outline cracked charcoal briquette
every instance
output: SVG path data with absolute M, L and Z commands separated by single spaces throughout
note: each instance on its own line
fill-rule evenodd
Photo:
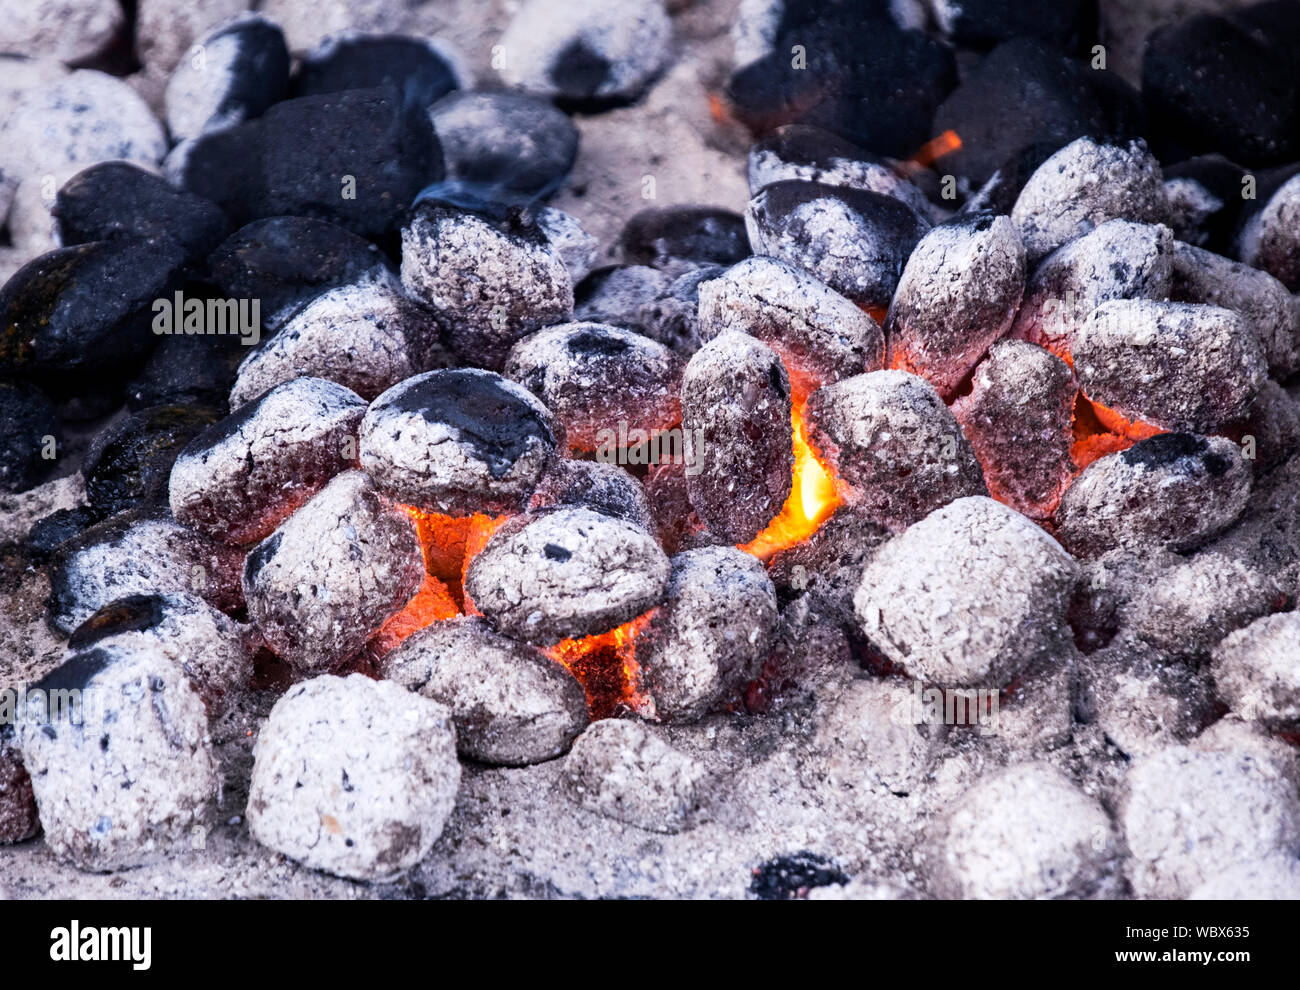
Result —
M 53 438 L 55 454 L 62 447 L 62 430 L 54 408 L 47 397 L 40 389 L 26 383 L 0 381 L 0 492 L 24 491 L 36 485 L 56 462 L 44 456 L 47 449 L 46 437 Z
M 177 406 L 163 406 L 140 411 L 110 424 L 93 439 L 82 464 L 88 504 L 103 518 L 123 510 L 161 501 L 174 461 L 186 444 L 215 421 L 215 417 L 203 411 Z
M 930 224 L 898 200 L 883 194 L 788 180 L 768 186 L 751 199 L 744 216 L 754 253 L 771 256 L 805 271 L 859 305 L 883 309 L 889 305 L 908 258 Z
M 106 644 L 71 654 L 58 668 L 28 689 L 29 706 L 36 691 L 46 692 L 44 711 L 24 721 L 18 728 L 19 746 L 32 783 L 47 844 L 55 856 L 84 870 L 105 872 L 149 863 L 190 847 L 194 829 L 207 827 L 221 784 L 203 703 L 182 670 L 155 645 L 143 639 Z
M 521 516 L 501 526 L 468 567 L 464 589 L 479 611 L 504 634 L 539 646 L 607 631 L 632 620 L 661 601 L 669 579 L 669 561 L 653 536 L 637 525 L 583 508 L 562 507 L 538 516 Z
M 1209 433 L 1246 414 L 1266 378 L 1267 370 L 1263 349 L 1249 322 L 1234 312 L 1215 306 L 1135 300 L 1117 300 L 1104 303 L 1090 314 L 1076 333 L 1073 367 L 1084 395 L 1134 421 L 1140 420 L 1165 429 Z
M 539 482 L 528 503 L 528 510 L 536 511 L 555 506 L 583 507 L 610 516 L 628 520 L 654 533 L 657 526 L 645 489 L 639 480 L 618 464 L 580 460 L 561 459 L 555 462 Z
M 771 649 L 778 619 L 776 592 L 760 560 L 734 547 L 710 547 L 685 552 L 671 559 L 672 570 L 664 601 L 637 640 L 637 656 L 659 717 L 667 721 L 692 721 L 740 696 L 746 684 L 758 676 Z
M 882 370 L 843 380 L 814 391 L 805 408 L 807 442 L 833 469 L 846 502 L 873 514 L 881 524 L 898 531 L 958 497 L 987 494 L 980 465 L 959 424 L 932 386 L 917 376 L 902 371 Z
M 425 574 L 423 556 L 413 522 L 375 489 L 363 471 L 348 471 L 335 477 L 247 555 L 243 572 L 243 588 L 250 618 L 273 651 L 296 669 L 309 672 L 329 669 L 355 654 L 388 619 L 399 612 L 419 589 Z
M 993 344 L 986 359 L 975 370 L 971 394 L 958 398 L 951 408 L 981 464 L 986 485 L 994 496 L 1032 518 L 1048 518 L 1077 471 L 1070 455 L 1074 438 L 1072 428 L 1077 386 L 1068 364 L 1048 351 L 1022 340 L 1004 340 Z
M 990 345 L 1009 330 L 1025 288 L 1026 265 L 1024 248 L 1014 225 L 1007 217 L 988 214 L 963 215 L 934 227 L 923 237 L 909 257 L 890 306 L 885 326 L 892 354 L 891 364 L 925 377 L 943 397 L 950 399 Z
M 1102 145 L 1087 137 L 1079 138 L 1049 157 L 1029 179 L 1012 209 L 1011 218 L 1020 231 L 1030 265 L 1109 219 L 1122 219 L 1145 223 L 1160 223 L 1167 218 L 1168 207 L 1159 165 L 1141 142 L 1131 142 L 1125 146 Z
M 1242 262 L 1265 271 L 1277 278 L 1292 292 L 1300 291 L 1300 222 L 1300 175 L 1294 175 L 1283 184 L 1263 204 L 1259 209 L 1246 217 L 1237 241 L 1237 255 Z
M 679 395 L 683 360 L 661 344 L 639 334 L 598 323 L 569 323 L 539 331 L 516 343 L 506 358 L 503 374 L 527 388 L 543 402 L 562 423 L 569 444 L 573 449 L 590 450 L 608 446 L 605 436 L 618 433 L 621 423 L 629 430 L 662 431 L 674 426 L 681 417 Z
M 1259 720 L 1269 724 L 1300 722 L 1300 636 L 1300 613 L 1286 612 L 1263 617 L 1225 637 L 1214 650 L 1214 678 L 1219 696 L 1242 718 Z
M 619 249 L 625 264 L 644 265 L 662 270 L 675 277 L 690 267 L 708 264 L 728 265 L 736 263 L 751 253 L 743 217 L 729 211 L 706 206 L 671 206 L 641 210 L 628 220 L 619 238 Z
M 352 879 L 370 881 L 392 880 L 427 856 L 454 807 L 461 774 L 451 713 L 443 706 L 397 685 L 354 674 L 346 677 L 322 676 L 294 686 L 277 702 L 257 739 L 247 810 L 251 835 L 264 845 L 307 866 Z
M 700 337 L 706 341 L 732 330 L 752 335 L 780 353 L 788 368 L 820 385 L 883 367 L 885 346 L 885 333 L 870 315 L 811 276 L 774 258 L 754 255 L 699 285 Z
M 302 58 L 295 77 L 295 96 L 308 96 L 394 84 L 403 91 L 404 98 L 421 107 L 428 107 L 460 86 L 459 74 L 441 49 L 441 45 L 431 39 L 398 34 L 370 34 L 359 32 L 330 35 Z
M 494 765 L 521 766 L 545 761 L 562 755 L 588 723 L 587 703 L 582 686 L 563 666 L 536 649 L 500 635 L 481 617 L 468 616 L 435 623 L 411 636 L 385 657 L 380 666 L 384 677 L 450 708 L 456 731 L 457 748 L 463 757 Z
M 1125 451 L 1099 458 L 1087 467 L 1066 491 L 1056 515 L 1056 536 L 1075 555 L 1093 557 L 1120 546 L 1142 553 L 1158 546 L 1177 551 L 1188 551 L 1231 525 L 1245 507 L 1251 488 L 1252 466 L 1235 443 L 1223 437 L 1206 437 L 1185 433 L 1161 433 L 1137 443 Z
M 1077 572 L 1075 561 L 1049 536 L 1021 514 L 988 498 L 966 497 L 927 515 L 878 549 L 865 568 L 854 602 L 862 632 L 891 660 L 917 679 L 947 687 L 1000 688 L 1037 661 L 1056 658 L 1070 634 L 1065 617 Z
M 376 398 L 363 420 L 360 433 L 360 460 L 379 488 L 397 500 L 437 512 L 457 515 L 519 511 L 564 444 L 563 429 L 547 408 L 525 388 L 491 372 L 473 369 L 432 371 L 404 381 Z
M 682 424 L 687 454 L 686 484 L 692 506 L 713 535 L 728 542 L 745 543 L 757 536 L 780 511 L 792 488 L 793 444 L 791 417 L 791 385 L 785 366 L 775 352 L 755 338 L 736 332 L 725 332 L 702 347 L 687 365 L 682 382 Z
M 562 259 L 532 215 L 512 208 L 502 218 L 466 211 L 433 201 L 417 205 L 402 231 L 401 281 L 412 296 L 435 309 L 452 328 L 447 342 L 463 360 L 498 370 L 513 343 L 530 333 L 572 318 L 574 286 Z
M 174 519 L 224 543 L 247 544 L 264 538 L 338 473 L 357 464 L 357 432 L 367 407 L 363 399 L 343 386 L 317 378 L 297 378 L 275 387 L 194 438 L 179 455 L 171 469 L 168 490 Z

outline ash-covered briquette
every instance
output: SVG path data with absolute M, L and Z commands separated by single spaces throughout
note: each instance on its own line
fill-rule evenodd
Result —
M 39 833 L 40 823 L 29 774 L 25 769 L 10 726 L 0 727 L 0 845 L 21 842 L 33 837 Z
M 243 604 L 239 575 L 242 555 L 238 550 L 214 542 L 168 518 L 153 515 L 154 510 L 135 510 L 121 513 L 92 527 L 58 547 L 52 562 L 49 621 L 58 631 L 68 634 L 103 606 L 133 594 L 193 593 L 215 607 L 227 612 Z
M 1229 526 L 1243 511 L 1251 490 L 1252 466 L 1235 443 L 1226 438 L 1185 433 L 1161 433 L 1140 442 L 1126 450 L 1097 459 L 1083 471 L 1064 494 L 1055 517 L 1057 538 L 1073 554 L 1091 558 L 1121 546 L 1139 553 L 1157 548 L 1186 552 Z
M 866 565 L 854 602 L 862 632 L 892 661 L 920 680 L 948 687 L 1000 688 L 1037 662 L 1057 659 L 1070 636 L 1065 617 L 1078 569 L 1073 559 L 1049 536 L 1020 513 L 988 498 L 969 496 L 933 512 L 879 548 Z
M 57 669 L 27 689 L 29 708 L 18 728 L 19 747 L 32 784 L 47 845 L 55 856 L 84 870 L 109 871 L 145 864 L 190 848 L 195 833 L 203 835 L 222 783 L 213 754 L 204 705 L 183 671 L 152 642 L 136 640 L 102 644 L 70 655 Z
M 1140 300 L 1107 301 L 1089 314 L 1075 335 L 1073 354 L 1075 372 L 1084 395 L 1134 421 L 1142 421 L 1167 430 L 1211 433 L 1246 414 L 1267 376 L 1265 353 L 1250 323 L 1238 314 L 1221 307 Z
M 245 557 L 242 583 L 250 618 L 273 651 L 297 670 L 311 672 L 327 670 L 355 654 L 375 632 L 405 605 L 421 586 L 425 573 L 423 555 L 413 522 L 373 487 L 370 478 L 360 470 L 339 474 Z
M 1178 240 L 1231 256 L 1231 240 L 1241 212 L 1251 207 L 1252 202 L 1242 198 L 1245 169 L 1217 153 L 1188 158 L 1163 167 L 1166 189 L 1170 205 L 1170 224 Z
M 72 246 L 126 234 L 148 237 L 166 237 L 178 242 L 192 263 L 207 257 L 231 232 L 229 220 L 217 205 L 191 193 L 174 188 L 161 178 L 129 162 L 113 161 L 94 165 L 80 172 L 60 188 L 52 212 L 57 221 L 62 245 Z
M 400 34 L 370 34 L 357 31 L 328 35 L 320 44 L 304 55 L 296 71 L 293 86 L 295 96 L 310 96 L 392 84 L 401 89 L 405 99 L 420 107 L 428 107 L 461 85 L 458 73 L 440 44 L 432 39 Z
M 221 613 L 193 594 L 174 593 L 126 596 L 98 610 L 72 632 L 67 645 L 70 651 L 83 652 L 95 648 L 111 649 L 146 644 L 167 656 L 183 671 L 211 714 L 218 714 L 229 709 L 246 690 L 253 675 L 253 657 L 262 642 L 252 629 Z
M 805 272 L 771 257 L 753 256 L 699 285 L 699 334 L 707 342 L 730 330 L 747 333 L 777 351 L 794 374 L 802 374 L 816 384 L 827 384 L 884 366 L 886 335 L 871 315 Z
M 669 560 L 651 533 L 633 523 L 579 507 L 562 507 L 542 514 L 520 516 L 500 528 L 468 566 L 464 589 L 476 608 L 506 635 L 538 646 L 609 631 L 629 621 L 661 602 L 669 582 Z
M 685 464 L 674 460 L 650 467 L 644 481 L 644 486 L 655 522 L 652 528 L 667 553 L 674 554 L 682 550 L 721 542 L 710 534 L 691 504 L 689 497 Z
M 448 343 L 464 361 L 499 370 L 511 346 L 519 339 L 546 326 L 569 321 L 573 310 L 573 285 L 564 261 L 531 214 L 511 207 L 501 216 L 469 212 L 433 200 L 417 205 L 402 230 L 401 281 L 411 295 L 436 310 L 451 326 Z
M 1289 460 L 1300 448 L 1300 404 L 1281 386 L 1271 379 L 1266 379 L 1240 427 L 1243 443 L 1249 443 L 1247 437 L 1254 438 L 1254 467 L 1257 474 L 1266 473 Z
M 596 722 L 579 736 L 564 764 L 564 794 L 581 807 L 609 818 L 647 831 L 672 834 L 694 826 L 705 804 L 708 778 L 705 766 L 674 747 L 654 728 L 632 720 L 607 719 Z
M 905 203 L 920 216 L 930 219 L 934 211 L 921 189 L 885 160 L 828 131 L 804 125 L 792 124 L 777 129 L 754 144 L 748 153 L 747 176 L 751 195 L 776 182 L 796 180 L 863 190 L 891 196 Z
M 456 757 L 456 734 L 448 708 L 399 686 L 353 674 L 347 677 L 321 676 L 292 687 L 274 706 L 256 741 L 247 812 L 252 836 L 264 845 L 307 866 L 356 880 L 379 881 L 395 878 L 429 854 L 454 806 L 462 772 Z
M 639 480 L 618 464 L 580 460 L 560 459 L 555 462 L 539 482 L 528 502 L 529 511 L 536 512 L 558 506 L 582 507 L 610 516 L 627 520 L 651 532 L 656 531 L 656 523 L 645 489 Z
M 1167 299 L 1171 290 L 1174 243 L 1169 227 L 1118 220 L 1106 221 L 1053 252 L 1040 263 L 1030 279 L 1012 330 L 1013 335 L 1068 354 L 1073 350 L 1075 333 L 1088 315 L 1103 302 L 1116 299 L 1146 298 L 1160 300 Z
M 92 59 L 108 47 L 123 26 L 126 13 L 115 0 L 54 0 L 37 4 L 22 3 L 13 5 L 0 32 L 0 51 L 21 53 L 31 56 L 43 56 L 69 63 Z
M 217 248 L 209 259 L 210 276 L 228 298 L 258 300 L 264 336 L 277 332 L 301 305 L 329 289 L 352 284 L 398 284 L 398 278 L 389 261 L 374 244 L 332 223 L 306 217 L 284 216 L 254 221 L 235 232 Z
M 1282 381 L 1300 369 L 1300 302 L 1273 276 L 1244 264 L 1233 262 L 1215 253 L 1185 244 L 1176 243 L 1173 252 L 1170 297 L 1173 301 L 1214 305 L 1234 311 L 1248 321 L 1262 344 L 1270 375 Z
M 1147 899 L 1180 899 L 1227 869 L 1275 855 L 1295 857 L 1300 848 L 1300 803 L 1292 780 L 1279 760 L 1244 750 L 1202 752 L 1183 746 L 1172 746 L 1136 762 L 1127 774 L 1120 818 L 1131 855 L 1125 867 L 1136 897 Z
M 685 358 L 692 356 L 702 343 L 699 316 L 699 287 L 706 281 L 721 275 L 721 266 L 709 265 L 690 269 L 675 278 L 658 269 L 643 265 L 619 265 L 597 269 L 575 287 L 575 320 L 605 323 L 635 331 L 661 343 Z
M 610 0 L 591 7 L 573 4 L 565 0 L 527 0 L 514 15 L 499 41 L 504 57 L 500 72 L 507 85 L 556 100 L 562 105 L 594 110 L 631 101 L 641 94 L 669 60 L 672 41 L 672 25 L 662 0 Z
M 1108 220 L 1121 219 L 1145 223 L 1160 223 L 1167 219 L 1168 209 L 1160 166 L 1140 140 L 1120 146 L 1101 144 L 1089 138 L 1079 138 L 1049 157 L 1030 178 L 1017 199 L 1010 216 L 1021 233 L 1029 263 L 1033 265 L 1057 249 Z
M 750 244 L 744 219 L 733 212 L 708 206 L 670 206 L 642 210 L 628 220 L 620 235 L 618 245 L 622 259 L 626 264 L 648 266 L 667 272 L 673 278 L 699 265 L 731 265 L 750 255 Z
M 249 12 L 204 35 L 171 72 L 164 96 L 166 122 L 174 142 L 196 138 L 206 131 L 217 130 L 261 116 L 273 104 L 285 96 L 289 82 L 290 58 L 282 31 L 274 22 L 260 14 Z
M 986 776 L 970 795 L 948 813 L 930 837 L 930 854 L 926 863 L 932 887 L 938 896 L 949 899 L 1000 899 L 1106 898 L 1118 896 L 1122 888 L 1119 873 L 1122 845 L 1110 816 L 1097 800 L 1085 794 L 1059 770 L 1045 763 L 1026 763 Z
M 788 180 L 766 187 L 750 200 L 744 217 L 754 253 L 771 256 L 810 273 L 831 288 L 864 307 L 887 308 L 909 256 L 929 227 L 928 222 L 899 200 L 880 193 Z
M 163 406 L 144 410 L 112 422 L 94 437 L 80 468 L 85 479 L 87 501 L 101 519 L 118 512 L 164 501 L 168 480 L 174 461 L 186 444 L 215 421 L 215 416 L 205 411 L 178 406 Z
M 952 413 L 928 381 L 903 371 L 884 370 L 852 377 L 814 391 L 805 407 L 806 437 L 813 450 L 828 463 L 840 484 L 836 486 L 846 503 L 872 513 L 881 524 L 897 532 L 958 497 L 987 494 L 979 461 Z
M 1300 173 L 1288 179 L 1256 210 L 1247 214 L 1237 239 L 1237 255 L 1242 262 L 1265 271 L 1277 278 L 1292 292 L 1300 291 L 1300 220 Z
M 220 542 L 246 544 L 263 539 L 338 473 L 357 464 L 359 426 L 367 408 L 364 399 L 343 386 L 318 378 L 297 378 L 273 388 L 197 436 L 182 450 L 171 469 L 167 494 L 174 519 Z
M 1214 650 L 1214 679 L 1218 695 L 1241 718 L 1273 725 L 1300 722 L 1300 629 L 1300 613 L 1286 612 L 1263 617 L 1225 637 Z
M 62 248 L 39 256 L 21 268 L 0 290 L 0 373 L 17 373 L 60 378 L 68 374 L 96 376 L 100 381 L 120 375 L 146 354 L 156 339 L 150 330 L 153 317 L 153 300 L 170 297 L 179 286 L 186 259 L 182 249 L 172 240 L 129 237 Z
M 448 192 L 458 187 L 467 195 L 522 205 L 548 196 L 560 186 L 573 167 L 579 149 L 579 132 L 572 120 L 547 100 L 522 92 L 476 92 L 458 91 L 444 96 L 428 109 L 444 154 Z
M 684 362 L 678 355 L 661 344 L 639 334 L 600 323 L 567 323 L 537 332 L 516 343 L 505 360 L 503 374 L 527 388 L 546 405 L 563 426 L 570 447 L 587 451 L 609 446 L 606 437 L 620 433 L 620 427 L 650 431 L 667 430 L 682 417 L 679 393 Z
M 49 399 L 38 387 L 22 382 L 0 381 L 0 491 L 7 492 L 25 491 L 40 482 L 56 462 L 44 456 L 48 436 L 53 438 L 55 454 L 62 447 L 62 430 L 54 408 Z
M 383 677 L 449 707 L 455 726 L 457 747 L 461 756 L 493 765 L 520 766 L 542 762 L 562 755 L 588 723 L 587 703 L 582 686 L 563 666 L 537 649 L 496 633 L 484 618 L 466 615 L 433 624 L 411 636 L 381 661 L 380 669 Z
M 870 512 L 857 507 L 841 506 L 806 539 L 776 553 L 768 563 L 768 572 L 783 603 L 807 593 L 818 610 L 829 614 L 837 622 L 850 626 L 854 623 L 853 600 L 863 568 L 873 552 L 890 537 L 889 531 L 875 520 Z
M 329 289 L 299 309 L 277 334 L 246 355 L 228 399 L 232 410 L 237 410 L 269 389 L 303 375 L 336 382 L 368 400 L 416 374 L 454 364 L 454 359 L 442 343 L 442 328 L 434 314 L 407 297 L 396 284 L 363 282 Z
M 1190 176 L 1170 176 L 1167 171 L 1164 184 L 1168 208 L 1168 223 L 1178 241 L 1200 247 L 1206 247 L 1211 238 L 1210 227 L 1212 218 L 1224 209 L 1225 203 L 1201 182 Z
M 637 656 L 659 718 L 668 721 L 691 721 L 741 695 L 745 685 L 758 676 L 770 652 L 778 618 L 776 591 L 760 560 L 734 547 L 711 547 L 683 552 L 671 559 L 671 573 L 665 599 L 637 640 Z
M 379 396 L 370 406 L 360 429 L 360 457 L 362 466 L 371 473 L 377 486 L 392 498 L 431 511 L 455 515 L 519 511 L 565 443 L 563 429 L 547 407 L 522 386 L 491 372 L 475 369 L 436 370 L 406 380 Z
M 1230 901 L 1300 901 L 1300 859 L 1284 854 L 1275 854 L 1261 861 L 1242 862 L 1224 871 L 1197 887 L 1187 895 L 1186 900 L 1193 901 L 1201 900 L 1221 902 Z
M 909 257 L 891 303 L 885 327 L 892 355 L 891 364 L 924 376 L 943 397 L 950 399 L 990 345 L 1009 330 L 1025 288 L 1026 271 L 1025 250 L 1014 224 L 1008 217 L 984 213 L 959 216 L 932 229 L 923 237 Z
M 570 214 L 550 206 L 544 206 L 536 209 L 536 222 L 561 260 L 575 286 L 596 267 L 600 248 L 599 241 L 586 230 L 578 219 Z
M 1048 518 L 1076 472 L 1071 453 L 1073 438 L 1072 428 L 1077 385 L 1068 364 L 1043 348 L 1018 339 L 995 342 L 974 374 L 972 392 L 956 400 L 951 408 L 980 462 L 988 490 L 1001 501 L 1036 519 Z
M 703 346 L 688 363 L 682 379 L 682 425 L 687 455 L 686 487 L 693 507 L 715 538 L 740 544 L 754 539 L 780 511 L 792 488 L 793 441 L 790 380 L 784 364 L 773 350 L 749 335 L 729 330 Z

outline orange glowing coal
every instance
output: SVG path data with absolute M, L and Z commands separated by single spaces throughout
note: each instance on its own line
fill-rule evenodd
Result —
M 470 560 L 480 551 L 494 531 L 510 517 L 504 515 L 495 517 L 480 513 L 470 516 L 453 516 L 425 511 L 411 505 L 399 505 L 415 522 L 425 559 L 426 571 L 445 585 L 451 597 L 458 605 L 466 606 L 463 588 L 464 573 Z M 466 612 L 473 613 L 472 603 L 467 603 Z
M 434 576 L 426 575 L 423 585 L 416 594 L 400 612 L 388 620 L 367 644 L 371 654 L 376 657 L 382 657 L 395 648 L 411 635 L 438 621 L 443 621 L 459 615 L 460 611 L 446 586 Z
M 586 694 L 592 720 L 612 717 L 626 711 L 636 712 L 643 717 L 654 718 L 654 703 L 642 686 L 640 668 L 635 657 L 636 639 L 648 624 L 653 614 L 653 610 L 609 631 L 581 638 L 564 640 L 544 650 L 546 654 L 566 667 L 582 685 Z

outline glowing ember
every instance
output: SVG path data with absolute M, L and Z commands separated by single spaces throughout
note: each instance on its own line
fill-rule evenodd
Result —
M 469 561 L 485 544 L 493 532 L 510 517 L 504 515 L 495 517 L 483 514 L 461 517 L 429 512 L 407 505 L 398 506 L 415 521 L 425 560 L 426 571 L 445 585 L 453 601 L 464 606 L 463 575 Z M 466 612 L 474 612 L 471 606 Z
M 624 711 L 633 711 L 647 718 L 654 718 L 653 701 L 641 686 L 640 668 L 635 659 L 635 640 L 648 624 L 654 610 L 610 631 L 578 639 L 565 640 L 545 650 L 548 656 L 565 666 L 582 683 L 592 720 L 612 717 Z
M 924 145 L 909 160 L 921 166 L 928 166 L 940 158 L 962 148 L 962 142 L 958 134 L 952 130 L 947 130 Z
M 1133 443 L 1165 431 L 1140 421 L 1130 421 L 1106 407 L 1090 401 L 1080 392 L 1076 400 L 1073 426 L 1074 440 L 1071 450 L 1071 457 L 1080 471 L 1101 457 L 1128 449 Z
M 367 644 L 367 648 L 372 655 L 381 657 L 389 652 L 411 635 L 436 622 L 452 618 L 461 614 L 447 587 L 435 577 L 427 574 L 423 585 L 401 612 L 389 619 Z

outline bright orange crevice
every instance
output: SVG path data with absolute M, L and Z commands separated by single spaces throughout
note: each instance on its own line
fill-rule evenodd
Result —
M 410 636 L 434 623 L 458 616 L 460 611 L 446 586 L 434 576 L 426 575 L 423 585 L 416 594 L 398 614 L 389 619 L 371 639 L 369 645 L 374 656 L 381 657 L 394 649 Z
M 645 717 L 654 717 L 653 701 L 641 684 L 640 668 L 635 657 L 636 638 L 647 626 L 653 614 L 653 610 L 609 631 L 581 638 L 564 640 L 544 650 L 546 654 L 566 667 L 582 685 L 587 696 L 589 712 L 593 719 L 608 718 L 626 711 L 633 711 Z

